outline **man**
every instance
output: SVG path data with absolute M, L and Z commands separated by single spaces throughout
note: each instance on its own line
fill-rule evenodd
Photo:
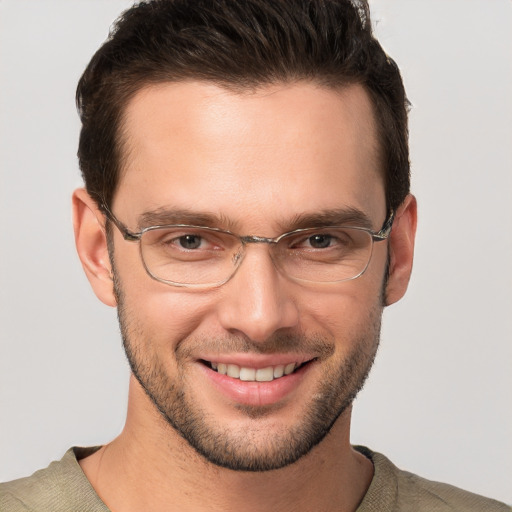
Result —
M 73 202 L 76 244 L 84 269 L 97 296 L 108 305 L 117 306 L 124 344 L 132 372 L 127 423 L 119 438 L 100 448 L 70 450 L 62 461 L 31 477 L 2 486 L 5 510 L 307 510 L 508 510 L 505 505 L 397 470 L 385 457 L 349 443 L 351 404 L 365 380 L 377 349 L 382 309 L 404 296 L 411 271 L 416 221 L 416 201 L 409 193 L 406 100 L 398 69 L 371 36 L 368 7 L 347 2 L 160 2 L 144 3 L 124 13 L 110 39 L 93 58 L 79 84 L 77 97 L 82 123 L 79 156 L 86 187 L 75 192 Z

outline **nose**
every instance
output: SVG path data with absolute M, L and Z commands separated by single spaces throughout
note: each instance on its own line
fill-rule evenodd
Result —
M 248 246 L 242 263 L 233 278 L 224 285 L 224 293 L 218 304 L 218 318 L 223 328 L 232 333 L 240 333 L 255 341 L 264 341 L 277 331 L 298 326 L 299 320 L 299 313 L 292 293 L 294 285 L 278 272 L 271 259 L 268 249 L 267 244 Z

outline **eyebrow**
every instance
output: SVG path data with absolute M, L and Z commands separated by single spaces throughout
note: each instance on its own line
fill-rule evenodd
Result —
M 164 208 L 143 212 L 138 219 L 138 228 L 143 229 L 152 226 L 171 225 L 182 224 L 198 226 L 223 228 L 229 230 L 235 226 L 227 217 L 209 212 L 198 212 L 185 209 Z
M 238 231 L 239 223 L 223 215 L 219 215 L 211 212 L 199 212 L 186 209 L 178 209 L 164 207 L 144 212 L 138 216 L 138 228 L 142 229 L 152 226 L 158 226 L 182 224 L 226 229 L 234 232 Z M 339 226 L 346 225 L 372 229 L 373 223 L 366 213 L 356 208 L 348 207 L 349 208 L 328 209 L 315 212 L 306 212 L 298 214 L 287 220 L 282 219 L 277 222 L 278 227 L 287 232 L 299 229 L 327 226 Z
M 323 210 L 310 213 L 307 212 L 294 216 L 289 223 L 287 223 L 289 231 L 306 228 L 328 226 L 351 226 L 372 229 L 373 224 L 369 216 L 359 209 L 351 207 L 344 208 Z

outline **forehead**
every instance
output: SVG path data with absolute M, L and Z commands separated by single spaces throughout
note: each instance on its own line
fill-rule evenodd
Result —
M 304 82 L 266 86 L 250 92 L 237 92 L 205 82 L 179 82 L 148 87 L 138 92 L 127 106 L 122 127 L 124 149 L 121 175 L 114 203 L 117 212 L 123 210 L 135 222 L 135 212 L 174 208 L 215 214 L 237 222 L 244 219 L 252 211 L 253 224 L 267 225 L 287 217 L 332 208 L 349 207 L 363 210 L 370 216 L 378 214 L 385 209 L 383 180 L 379 172 L 377 139 L 372 107 L 368 96 L 361 86 L 353 86 L 335 90 Z

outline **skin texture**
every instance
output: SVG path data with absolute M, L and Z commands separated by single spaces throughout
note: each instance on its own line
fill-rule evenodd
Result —
M 389 242 L 375 244 L 371 264 L 360 278 L 343 283 L 317 284 L 295 282 L 277 272 L 265 246 L 251 246 L 235 276 L 223 286 L 207 290 L 174 288 L 150 279 L 141 263 L 137 245 L 123 240 L 118 230 L 113 231 L 112 269 L 104 228 L 105 219 L 83 189 L 74 194 L 75 235 L 82 263 L 97 296 L 107 305 L 118 306 L 124 342 L 135 377 L 131 379 L 127 423 L 120 437 L 80 464 L 93 485 L 111 510 L 170 510 L 196 510 L 331 510 L 355 510 L 372 478 L 372 463 L 351 449 L 349 439 L 351 402 L 369 370 L 377 348 L 383 303 L 392 304 L 405 293 L 411 270 L 416 219 L 416 201 L 410 195 L 398 211 Z M 187 82 L 143 88 L 128 105 L 124 121 L 125 164 L 111 210 L 133 231 L 141 229 L 143 212 L 184 210 L 218 217 L 218 227 L 245 234 L 274 237 L 292 228 L 296 216 L 343 208 L 363 211 L 377 232 L 385 221 L 386 208 L 371 106 L 365 91 L 357 85 L 337 92 L 308 83 L 274 85 L 249 93 L 235 93 L 208 83 Z M 201 360 L 221 360 L 247 366 L 262 367 L 284 361 L 313 360 L 281 395 L 271 386 L 243 386 L 246 400 L 218 385 Z M 390 276 L 383 289 L 387 258 Z M 239 469 L 269 470 L 256 473 Z

